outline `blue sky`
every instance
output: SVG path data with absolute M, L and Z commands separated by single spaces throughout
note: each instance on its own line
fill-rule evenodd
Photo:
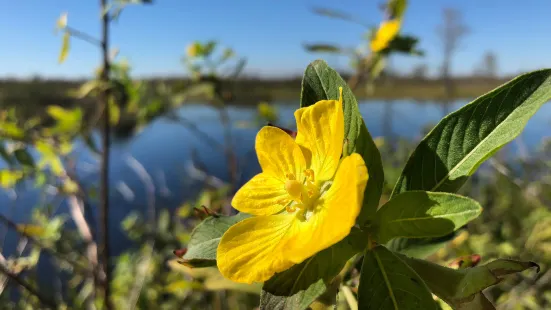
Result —
M 128 59 L 135 74 L 143 76 L 177 75 L 185 73 L 180 60 L 187 44 L 194 40 L 216 39 L 248 59 L 247 73 L 268 76 L 279 76 L 289 74 L 300 74 L 310 61 L 324 57 L 331 65 L 344 68 L 348 60 L 332 56 L 307 53 L 301 48 L 304 42 L 332 42 L 351 47 L 357 47 L 366 29 L 358 25 L 315 15 L 311 11 L 312 6 L 336 8 L 353 13 L 369 24 L 377 25 L 382 17 L 378 7 L 381 1 L 361 0 L 203 0 L 199 1 L 179 0 L 158 0 L 152 5 L 130 7 L 124 11 L 118 23 L 113 26 L 112 46 L 120 49 L 120 55 Z M 443 7 L 454 7 L 462 12 L 464 23 L 472 30 L 464 39 L 454 59 L 453 72 L 459 74 L 470 74 L 487 50 L 497 53 L 500 74 L 510 74 L 551 66 L 551 24 L 549 20 L 551 0 L 516 0 L 411 0 L 402 32 L 419 36 L 421 40 L 420 46 L 426 53 L 425 57 L 393 57 L 392 64 L 398 71 L 407 72 L 415 65 L 425 62 L 434 73 L 441 60 L 441 45 L 435 30 L 442 18 Z M 61 12 L 69 12 L 69 26 L 94 35 L 99 35 L 99 15 L 96 0 L 19 0 L 0 3 L 0 37 L 2 49 L 0 60 L 0 77 L 27 77 L 35 75 L 54 77 L 88 77 L 98 64 L 99 51 L 84 41 L 73 40 L 70 54 L 64 65 L 56 63 L 62 38 L 54 34 L 55 22 Z

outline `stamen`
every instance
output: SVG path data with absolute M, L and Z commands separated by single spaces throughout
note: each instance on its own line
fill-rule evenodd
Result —
M 292 173 L 286 173 L 286 178 L 289 180 L 296 180 L 295 175 Z
M 303 185 L 299 182 L 295 180 L 287 180 L 285 183 L 285 188 L 288 194 L 295 200 L 300 200 L 303 188 Z
M 313 182 L 315 181 L 315 175 L 313 170 L 311 169 L 306 169 L 304 172 L 306 177 L 308 181 Z
M 286 207 L 286 211 L 289 213 L 292 213 L 296 211 L 296 207 L 294 205 L 290 205 Z

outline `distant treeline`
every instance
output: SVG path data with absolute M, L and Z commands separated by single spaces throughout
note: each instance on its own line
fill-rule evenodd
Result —
M 35 79 L 25 80 L 5 79 L 0 81 L 0 106 L 5 107 L 12 106 L 30 108 L 38 108 L 53 104 L 64 106 L 71 106 L 78 102 L 69 95 L 70 90 L 76 90 L 85 80 L 77 80 Z M 221 86 L 222 91 L 227 95 L 229 104 L 242 105 L 256 104 L 261 101 L 298 100 L 301 87 L 301 77 L 271 79 L 250 77 L 229 81 L 222 81 Z M 376 82 L 374 95 L 367 96 L 365 87 L 359 87 L 356 94 L 359 99 L 377 99 L 382 100 L 405 99 L 440 101 L 446 98 L 443 81 L 441 79 L 429 78 L 394 77 L 384 77 Z M 509 80 L 509 78 L 460 77 L 454 79 L 455 91 L 451 96 L 455 99 L 466 99 L 475 98 Z M 170 87 L 182 88 L 191 83 L 187 78 L 156 78 L 144 79 L 150 83 L 164 83 Z M 196 101 L 200 101 L 205 98 L 192 98 Z

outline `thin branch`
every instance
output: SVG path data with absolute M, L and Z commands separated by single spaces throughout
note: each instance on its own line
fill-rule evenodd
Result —
M 110 293 L 111 273 L 109 263 L 110 254 L 109 243 L 109 225 L 108 221 L 109 203 L 109 172 L 110 140 L 110 113 L 108 105 L 109 95 L 108 90 L 102 90 L 99 95 L 99 103 L 104 111 L 102 134 L 103 134 L 103 149 L 101 161 L 101 194 L 100 198 L 101 204 L 99 210 L 99 238 L 100 250 L 105 278 L 103 284 L 103 293 L 105 309 L 109 310 L 113 309 Z M 103 65 L 101 75 L 102 82 L 106 84 L 109 82 L 110 65 L 109 48 L 109 28 L 110 14 L 106 10 L 108 5 L 107 0 L 100 0 L 100 8 L 102 15 L 102 27 L 101 45 Z
M 345 285 L 341 285 L 340 289 L 342 292 L 351 310 L 358 310 L 358 305 L 357 301 L 349 287 Z
M 98 262 L 97 251 L 97 246 L 93 239 L 92 233 L 90 228 L 84 216 L 83 209 L 83 205 L 82 201 L 79 201 L 75 195 L 69 196 L 67 201 L 73 221 L 87 245 L 87 257 L 91 264 L 96 267 Z
M 9 270 L 2 264 L 0 264 L 0 271 L 12 280 L 25 289 L 30 293 L 39 299 L 41 303 L 49 308 L 53 309 L 57 309 L 57 305 L 56 302 L 45 296 L 40 292 L 32 286 L 22 279 L 16 274 L 13 273 Z
M 76 269 L 80 269 L 84 274 L 90 274 L 91 270 L 83 266 L 79 263 L 50 248 L 28 234 L 24 230 L 18 229 L 17 224 L 12 221 L 1 214 L 0 215 L 0 221 L 4 222 L 8 227 L 13 229 L 19 234 L 24 237 L 30 242 L 35 245 L 39 247 L 44 251 L 52 256 L 69 264 Z

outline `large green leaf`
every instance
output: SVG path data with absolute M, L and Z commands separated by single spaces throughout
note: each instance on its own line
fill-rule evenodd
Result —
M 524 74 L 473 101 L 457 111 L 443 118 L 437 126 L 422 140 L 409 159 L 393 191 L 393 196 L 406 191 L 417 190 L 448 192 L 456 192 L 464 183 L 468 177 L 473 174 L 480 164 L 498 149 L 518 136 L 531 116 L 546 102 L 551 99 L 551 69 L 547 69 Z
M 305 309 L 324 293 L 330 284 L 342 269 L 350 258 L 357 253 L 362 251 L 365 245 L 364 236 L 358 229 L 354 229 L 351 234 L 343 240 L 331 247 L 322 251 L 300 264 L 296 265 L 289 269 L 281 273 L 276 274 L 264 284 L 261 296 L 260 309 Z
M 390 309 L 394 310 L 399 309 L 437 309 L 436 305 L 428 288 L 421 278 L 416 272 L 397 256 L 389 250 L 383 246 L 379 245 L 369 251 L 364 258 L 360 279 L 358 294 L 359 309 L 376 309 L 383 310 Z
M 384 176 L 380 153 L 366 127 L 359 111 L 357 101 L 352 91 L 347 84 L 337 72 L 328 66 L 326 62 L 322 60 L 317 60 L 309 64 L 305 72 L 302 83 L 301 102 L 301 107 L 307 107 L 321 100 L 336 99 L 338 98 L 339 87 L 343 87 L 343 105 L 345 129 L 345 138 L 347 141 L 347 149 L 348 153 L 358 152 L 363 158 L 366 164 L 369 175 L 369 179 L 365 191 L 363 207 L 357 221 L 362 226 L 373 218 L 377 209 L 382 191 Z
M 504 276 L 520 272 L 530 268 L 535 267 L 539 270 L 539 266 L 532 262 L 524 262 L 505 259 L 499 259 L 491 262 L 485 265 L 464 269 L 453 269 L 445 267 L 423 260 L 411 258 L 401 255 L 399 257 L 403 260 L 421 276 L 433 293 L 456 309 L 470 309 L 477 310 L 488 309 L 488 302 L 480 292 L 485 289 L 500 282 Z
M 393 239 L 385 244 L 388 248 L 395 252 L 418 258 L 425 258 L 435 253 L 444 246 L 450 241 L 457 236 L 457 231 L 442 237 L 434 238 L 414 238 L 410 239 L 402 238 L 397 238 Z
M 202 222 L 193 230 L 186 254 L 182 257 L 187 265 L 195 267 L 204 267 L 216 265 L 216 253 L 219 242 L 225 232 L 233 225 L 251 216 L 244 213 L 240 213 L 233 216 L 212 216 L 206 219 Z
M 438 237 L 444 236 L 458 229 L 481 214 L 482 209 L 478 202 L 472 199 L 455 194 L 419 191 L 410 191 L 397 195 L 380 208 L 376 215 L 374 226 L 378 243 L 385 243 L 394 238 L 398 237 L 415 238 Z
M 421 190 L 440 192 L 456 192 L 486 159 L 490 157 L 503 146 L 518 136 L 531 116 L 546 102 L 551 98 L 551 69 L 546 69 L 524 74 L 482 96 L 455 112 L 450 114 L 440 121 L 415 149 L 404 168 L 393 190 L 392 197 L 406 191 Z M 417 247 L 417 239 L 398 240 L 402 251 L 408 252 L 410 247 Z M 426 245 L 430 245 L 431 241 L 427 241 Z M 399 250 L 392 246 L 391 250 Z

